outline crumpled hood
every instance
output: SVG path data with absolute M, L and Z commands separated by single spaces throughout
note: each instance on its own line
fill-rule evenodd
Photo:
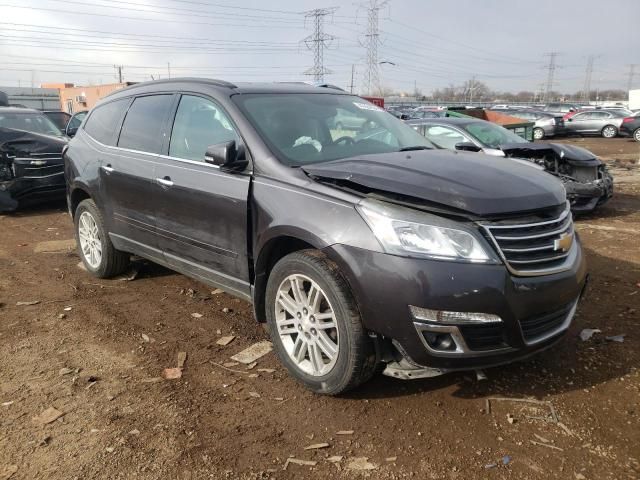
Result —
M 545 151 L 556 154 L 557 156 L 570 164 L 578 166 L 598 166 L 602 163 L 593 152 L 578 146 L 567 144 L 545 143 L 514 143 L 501 145 L 500 148 L 504 153 L 511 156 L 544 155 Z
M 21 155 L 27 156 L 33 153 L 61 153 L 64 146 L 68 143 L 68 139 L 58 137 L 34 133 L 20 130 L 5 128 L 0 128 L 0 154 Z
M 480 216 L 486 216 L 535 210 L 560 205 L 566 201 L 565 190 L 561 182 L 549 174 L 508 159 L 476 153 L 458 152 L 443 150 L 418 150 L 420 151 L 386 153 L 336 160 L 302 167 L 303 171 L 314 177 L 350 182 L 376 191 L 408 196 Z

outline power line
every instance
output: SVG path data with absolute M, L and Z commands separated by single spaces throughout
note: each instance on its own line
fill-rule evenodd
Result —
M 313 51 L 314 55 L 314 64 L 312 68 L 305 71 L 305 75 L 313 75 L 315 81 L 319 82 L 324 80 L 324 75 L 332 72 L 325 68 L 323 56 L 324 49 L 329 47 L 329 43 L 333 41 L 336 37 L 324 33 L 324 20 L 326 16 L 331 15 L 339 8 L 337 7 L 329 8 L 315 9 L 305 13 L 305 19 L 311 19 L 314 29 L 314 33 L 308 36 L 303 40 L 309 50 Z
M 546 67 L 548 71 L 545 92 L 543 99 L 544 102 L 549 102 L 551 94 L 553 88 L 555 71 L 557 67 L 556 63 L 556 59 L 559 53 L 557 52 L 550 52 L 544 55 L 550 58 L 548 66 Z
M 379 92 L 381 89 L 379 74 L 378 47 L 380 42 L 379 17 L 379 11 L 387 4 L 389 0 L 370 0 L 366 8 L 368 21 L 367 32 L 365 35 L 365 42 L 367 54 L 366 69 L 364 79 L 366 91 L 370 96 L 375 88 Z

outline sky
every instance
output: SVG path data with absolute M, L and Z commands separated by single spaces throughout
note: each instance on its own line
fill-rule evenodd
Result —
M 313 33 L 313 21 L 303 13 L 312 9 L 331 8 L 333 13 L 324 17 L 324 32 L 328 37 L 324 51 L 325 81 L 349 89 L 354 71 L 354 92 L 361 92 L 365 83 L 367 12 L 370 0 L 338 3 L 334 0 L 213 0 L 0 0 L 0 86 L 37 86 L 46 82 L 65 82 L 80 85 L 117 82 L 115 65 L 122 65 L 124 81 L 141 81 L 167 77 L 190 76 L 218 78 L 233 81 L 312 81 L 312 77 L 304 74 L 313 66 L 314 56 L 303 40 Z M 379 11 L 378 62 L 381 85 L 395 90 L 413 92 L 415 87 L 425 94 L 451 84 L 458 85 L 473 77 L 498 91 L 538 91 L 547 78 L 548 52 L 558 52 L 553 90 L 572 92 L 583 88 L 588 57 L 594 55 L 591 89 L 627 89 L 629 64 L 637 64 L 634 87 L 640 88 L 640 0 L 454 0 L 388 0 Z

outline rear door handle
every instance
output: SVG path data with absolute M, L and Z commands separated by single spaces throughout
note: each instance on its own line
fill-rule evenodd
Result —
M 114 171 L 114 167 L 113 169 L 110 164 L 106 165 L 103 165 L 101 168 L 108 174 L 112 173 Z
M 162 178 L 156 178 L 156 182 L 161 185 L 165 187 L 170 187 L 174 185 L 170 177 L 166 176 Z

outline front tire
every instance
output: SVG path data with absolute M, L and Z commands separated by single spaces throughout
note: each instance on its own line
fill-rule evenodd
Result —
M 93 200 L 87 199 L 81 202 L 76 209 L 74 217 L 76 240 L 79 254 L 86 269 L 93 275 L 99 278 L 108 278 L 123 273 L 129 264 L 130 258 L 129 254 L 115 249 L 107 233 L 102 215 Z
M 541 140 L 545 137 L 545 133 L 543 129 L 541 128 L 534 128 L 533 131 L 533 136 L 535 140 Z
M 337 266 L 318 250 L 303 250 L 286 256 L 276 263 L 269 276 L 266 294 L 266 317 L 275 351 L 279 358 L 294 378 L 316 393 L 336 395 L 356 387 L 373 376 L 376 365 L 376 355 L 373 343 L 362 324 L 359 312 L 349 287 Z
M 602 129 L 601 133 L 602 137 L 607 138 L 613 138 L 617 136 L 618 130 L 615 126 L 611 125 L 607 125 Z

